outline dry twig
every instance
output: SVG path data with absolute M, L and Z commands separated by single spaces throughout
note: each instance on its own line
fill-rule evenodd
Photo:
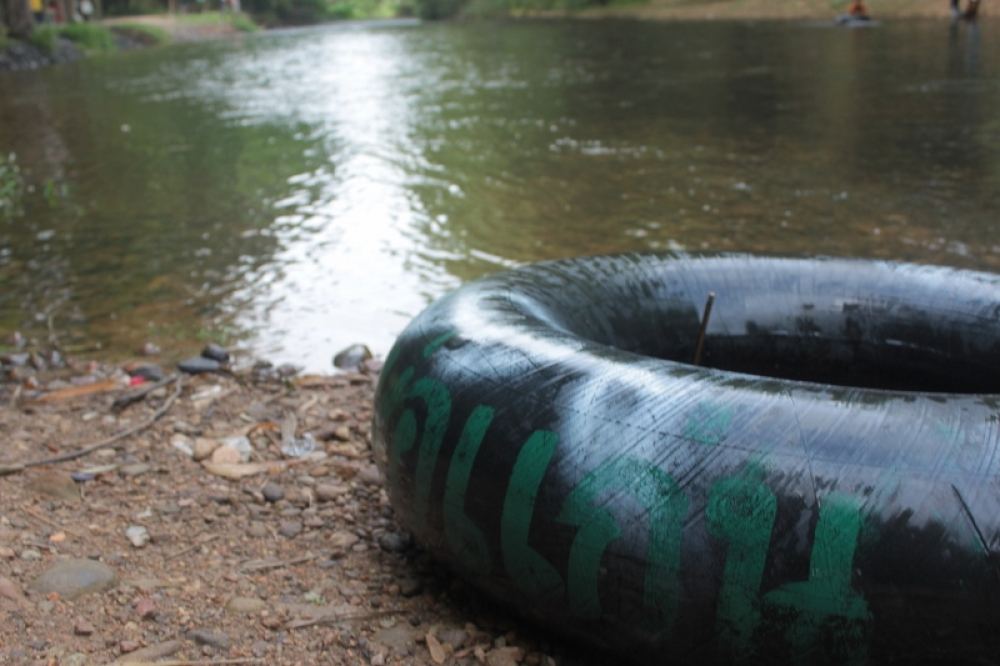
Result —
M 182 376 L 175 378 L 176 386 L 174 391 L 157 411 L 146 420 L 114 435 L 89 445 L 81 449 L 52 457 L 20 463 L 0 464 L 0 476 L 16 474 L 30 468 L 54 464 L 77 459 L 103 448 L 120 448 L 121 446 L 118 442 L 149 427 L 166 414 L 179 397 L 183 387 Z

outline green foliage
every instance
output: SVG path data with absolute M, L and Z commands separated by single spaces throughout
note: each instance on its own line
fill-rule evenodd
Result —
M 230 19 L 229 20 L 232 27 L 241 32 L 254 32 L 259 30 L 259 26 L 246 14 L 241 12 L 229 14 Z
M 181 14 L 174 16 L 174 20 L 181 24 L 204 26 L 219 26 L 228 25 L 241 32 L 255 32 L 260 28 L 248 14 L 240 12 L 207 11 L 195 13 Z
M 7 155 L 0 154 L 0 218 L 9 218 L 19 213 L 22 209 L 22 199 L 26 190 L 23 176 L 19 167 L 14 152 Z
M 164 29 L 160 27 L 141 23 L 124 23 L 114 25 L 112 29 L 144 43 L 157 45 L 169 43 L 171 40 L 170 34 Z
M 76 44 L 83 49 L 90 52 L 108 52 L 115 51 L 117 47 L 112 33 L 107 27 L 92 23 L 73 23 L 60 28 L 60 35 Z
M 273 25 L 292 25 L 311 24 L 330 21 L 357 19 L 389 18 L 413 13 L 410 7 L 411 0 L 244 0 L 243 5 L 247 10 L 266 23 Z
M 59 37 L 59 29 L 54 26 L 48 25 L 44 25 L 33 30 L 30 38 L 30 42 L 41 50 L 50 54 L 54 52 L 57 41 Z
M 33 30 L 30 40 L 36 47 L 50 54 L 54 51 L 59 38 L 64 38 L 75 43 L 84 50 L 90 52 L 110 52 L 117 49 L 113 35 L 109 29 L 101 25 L 86 23 L 76 23 L 63 26 L 44 25 Z
M 417 0 L 416 5 L 418 15 L 423 19 L 434 20 L 449 18 L 459 14 L 467 4 L 466 0 Z
M 0 50 L 5 49 L 9 44 L 9 39 L 7 35 L 7 31 L 6 27 L 0 24 Z

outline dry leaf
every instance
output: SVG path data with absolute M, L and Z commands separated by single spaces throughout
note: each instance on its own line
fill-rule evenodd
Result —
M 444 664 L 447 657 L 447 653 L 442 645 L 435 635 L 436 631 L 436 626 L 432 626 L 425 637 L 425 641 L 430 653 L 432 660 L 437 664 Z

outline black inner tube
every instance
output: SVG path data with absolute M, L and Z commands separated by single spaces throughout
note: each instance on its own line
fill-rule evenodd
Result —
M 632 273 L 606 274 L 572 289 L 577 292 L 568 297 L 565 289 L 558 290 L 559 302 L 543 284 L 525 286 L 531 297 L 514 305 L 545 325 L 602 345 L 636 354 L 689 364 L 693 361 L 704 303 L 709 291 L 717 294 L 708 327 L 700 366 L 757 376 L 851 387 L 927 393 L 1000 394 L 1000 325 L 995 311 L 959 315 L 954 306 L 957 301 L 975 304 L 981 293 L 962 293 L 948 287 L 947 275 L 936 276 L 931 284 L 903 279 L 889 288 L 875 289 L 861 276 L 835 270 L 806 284 L 783 273 L 792 267 L 777 263 L 767 278 L 722 270 L 703 273 L 687 265 L 681 279 L 671 265 L 660 264 L 639 277 Z M 566 309 L 566 298 L 573 299 L 577 307 Z M 853 267 L 862 274 L 867 270 L 860 262 Z

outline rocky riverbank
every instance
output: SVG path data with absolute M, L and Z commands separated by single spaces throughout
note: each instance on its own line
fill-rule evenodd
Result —
M 585 663 L 496 608 L 425 556 L 396 524 L 370 448 L 373 391 L 380 363 L 366 359 L 355 369 L 332 375 L 298 375 L 293 368 L 225 361 L 223 350 L 211 349 L 204 368 L 217 372 L 183 373 L 154 356 L 119 365 L 64 360 L 56 353 L 6 353 L 0 390 L 0 649 L 0 664 L 61 664 L 154 663 L 369 664 L 484 664 L 496 666 Z
M 76 32 L 89 36 L 102 36 L 102 48 L 97 50 L 73 39 L 75 34 L 57 26 L 40 26 L 31 40 L 8 39 L 4 45 L 0 45 L 0 71 L 29 70 L 79 60 L 95 52 L 126 51 L 174 42 L 187 42 L 230 37 L 259 29 L 246 14 L 205 13 L 189 15 L 155 15 L 118 18 L 87 24 L 75 24 Z

